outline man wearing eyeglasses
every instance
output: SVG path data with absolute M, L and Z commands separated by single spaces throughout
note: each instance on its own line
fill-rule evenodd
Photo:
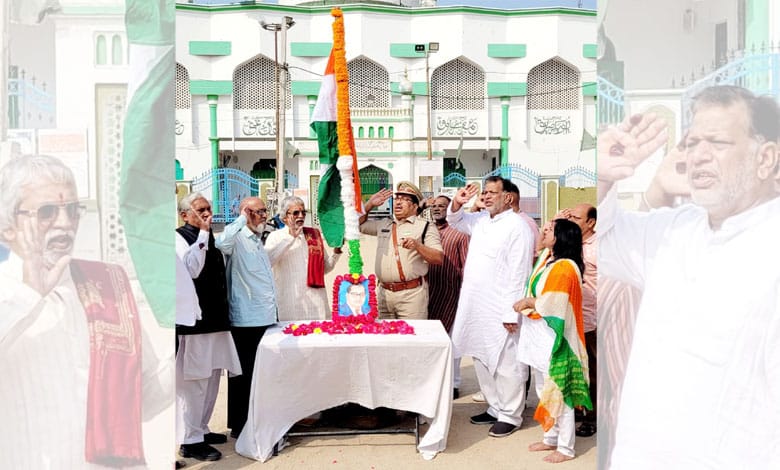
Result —
M 265 244 L 272 266 L 277 288 L 278 321 L 323 320 L 329 317 L 330 311 L 326 293 L 324 275 L 335 267 L 341 253 L 341 248 L 335 248 L 332 254 L 327 253 L 323 239 L 318 229 L 304 226 L 307 212 L 304 207 L 304 202 L 300 197 L 291 196 L 284 199 L 280 205 L 279 214 L 286 226 L 272 233 Z
M 267 209 L 263 200 L 257 197 L 248 197 L 241 201 L 239 207 L 239 216 L 217 237 L 216 246 L 227 258 L 227 277 L 228 299 L 230 314 L 230 330 L 235 343 L 243 375 L 228 378 L 228 426 L 231 430 L 231 436 L 237 438 L 243 429 L 247 417 L 254 364 L 257 347 L 267 328 L 277 321 L 276 291 L 270 262 L 262 241 L 262 237 L 267 218 Z
M 637 165 L 669 141 L 662 121 L 652 114 L 636 116 L 601 133 L 598 140 L 599 166 L 599 274 L 643 289 L 621 391 L 611 463 L 613 469 L 683 468 L 687 469 L 780 468 L 780 427 L 780 276 L 777 240 L 780 229 L 780 199 L 773 183 L 780 160 L 780 110 L 775 97 L 757 97 L 747 90 L 736 86 L 712 86 L 693 97 L 691 123 L 685 139 L 686 168 L 692 203 L 638 213 L 620 211 L 613 184 L 632 174 Z M 675 196 L 651 185 L 645 197 L 648 207 L 671 206 Z M 647 393 L 658 388 L 660 379 L 672 386 L 669 400 Z M 614 320 L 599 302 L 598 321 Z
M 179 214 L 186 224 L 176 230 L 176 255 L 183 259 L 188 250 L 199 249 L 206 251 L 201 270 L 191 269 L 202 317 L 192 326 L 177 324 L 178 346 L 176 361 L 176 387 L 177 397 L 183 404 L 184 434 L 180 451 L 181 456 L 206 461 L 213 461 L 221 458 L 221 452 L 211 445 L 226 443 L 227 435 L 211 432 L 208 426 L 218 394 L 219 384 L 223 369 L 234 375 L 242 372 L 230 328 L 224 260 L 220 251 L 216 249 L 214 236 L 211 230 L 212 212 L 211 204 L 201 193 L 195 192 L 184 197 L 179 203 Z
M 0 264 L 0 413 L 5 423 L 0 428 L 0 468 L 91 468 L 95 465 L 135 466 L 150 462 L 144 452 L 141 431 L 142 421 L 159 411 L 154 400 L 143 400 L 142 390 L 152 390 L 157 382 L 155 374 L 159 365 L 146 341 L 129 281 L 121 266 L 72 258 L 76 234 L 84 208 L 79 203 L 75 181 L 71 170 L 56 158 L 36 155 L 18 157 L 8 162 L 0 171 L 0 241 L 9 248 L 7 259 Z
M 360 232 L 367 234 L 377 236 L 377 247 L 375 269 L 379 283 L 377 295 L 378 310 L 381 318 L 420 319 L 428 319 L 428 283 L 426 279 L 429 264 L 441 265 L 445 259 L 439 233 L 435 225 L 419 217 L 422 194 L 414 184 L 405 181 L 398 184 L 393 203 L 394 219 L 367 221 L 367 215 L 369 211 L 384 204 L 393 194 L 390 189 L 383 189 L 370 197 L 365 206 L 366 213 L 360 217 Z

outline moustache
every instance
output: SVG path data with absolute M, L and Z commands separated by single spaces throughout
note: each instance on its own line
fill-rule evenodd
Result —
M 75 231 L 73 230 L 53 229 L 46 232 L 44 239 L 44 246 L 49 246 L 50 243 L 55 242 L 64 242 L 72 244 L 75 238 Z

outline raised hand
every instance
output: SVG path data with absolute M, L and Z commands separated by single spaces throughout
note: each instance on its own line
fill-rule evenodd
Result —
M 51 266 L 47 266 L 44 256 L 44 236 L 38 230 L 37 219 L 26 218 L 21 222 L 22 228 L 19 238 L 20 256 L 23 260 L 23 282 L 43 296 L 47 295 L 58 283 L 70 261 L 71 257 L 66 255 L 61 257 Z
M 597 147 L 598 151 L 598 180 L 608 182 L 614 182 L 631 176 L 637 166 L 665 144 L 667 140 L 666 123 L 653 113 L 636 115 L 629 117 L 616 127 L 611 127 L 599 134 Z
M 674 202 L 674 198 L 678 196 L 690 196 L 690 187 L 687 177 L 687 166 L 684 142 L 681 142 L 665 155 L 658 167 L 654 176 L 645 194 L 645 203 L 649 206 L 645 209 L 667 206 L 671 206 Z
M 451 208 L 452 212 L 456 212 L 476 195 L 480 192 L 478 184 L 471 183 L 466 186 L 461 188 L 457 191 L 453 199 Z
M 196 214 L 196 217 L 199 223 L 197 227 L 204 231 L 209 231 L 211 223 L 212 223 L 213 215 L 209 210 L 208 215 Z
M 391 198 L 393 194 L 392 190 L 384 188 L 379 191 L 371 196 L 367 202 L 367 210 L 380 206 L 386 202 L 387 200 Z

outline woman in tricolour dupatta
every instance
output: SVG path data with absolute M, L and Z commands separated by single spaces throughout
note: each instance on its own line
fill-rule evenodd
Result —
M 528 450 L 535 451 L 554 450 L 543 459 L 551 464 L 574 459 L 575 424 L 574 407 L 592 408 L 588 387 L 587 355 L 584 342 L 582 311 L 582 272 L 584 268 L 582 257 L 582 235 L 579 227 L 571 221 L 559 219 L 545 225 L 541 244 L 543 248 L 528 282 L 526 297 L 515 303 L 514 309 L 522 315 L 518 355 L 518 359 L 532 367 L 537 393 L 540 399 L 534 418 L 541 423 L 544 433 L 543 440 L 530 445 Z

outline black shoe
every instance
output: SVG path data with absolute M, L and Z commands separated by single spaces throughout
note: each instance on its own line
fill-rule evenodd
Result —
M 175 465 L 175 467 L 177 470 L 182 468 L 186 466 L 186 462 L 183 460 L 176 460 Z
M 489 435 L 493 437 L 505 437 L 510 435 L 521 427 L 508 423 L 497 421 L 491 427 L 489 431 Z
M 227 442 L 227 436 L 223 434 L 213 433 L 211 432 L 204 435 L 204 442 L 207 444 L 223 444 Z
M 209 445 L 204 442 L 189 444 L 182 444 L 180 447 L 180 456 L 187 458 L 192 458 L 203 461 L 215 461 L 220 459 L 222 455 L 218 450 Z
M 594 435 L 597 431 L 596 425 L 592 423 L 586 423 L 581 424 L 575 431 L 576 436 L 583 437 L 589 437 Z
M 459 390 L 458 388 L 454 388 L 453 391 L 453 399 L 458 399 L 460 397 Z
M 474 416 L 470 417 L 470 422 L 474 424 L 482 425 L 493 424 L 497 422 L 497 418 L 494 417 L 485 411 L 484 413 Z
M 230 433 L 230 437 L 237 440 L 242 430 L 240 429 L 232 429 Z

